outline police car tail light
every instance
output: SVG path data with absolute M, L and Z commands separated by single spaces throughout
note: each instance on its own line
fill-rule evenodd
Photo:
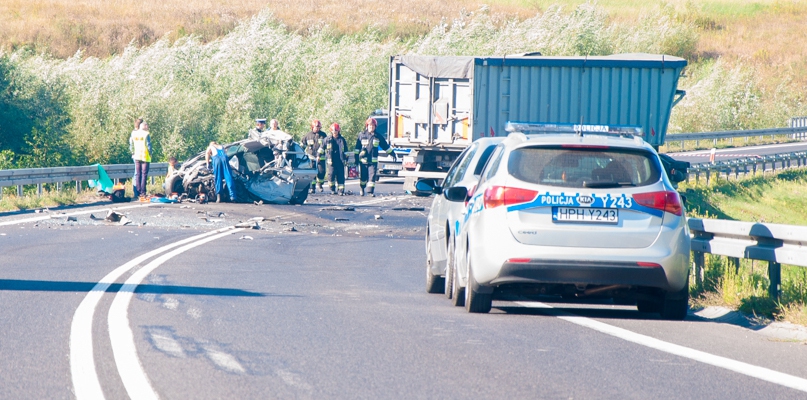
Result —
M 671 213 L 675 215 L 680 216 L 684 213 L 678 193 L 674 191 L 661 191 L 659 192 L 655 192 L 635 194 L 633 196 L 634 200 L 639 204 L 647 207 Z
M 537 191 L 519 188 L 500 186 L 492 186 L 485 190 L 484 197 L 483 196 L 485 209 L 493 208 L 504 205 L 505 206 L 529 202 L 533 200 L 537 197 L 538 193 Z

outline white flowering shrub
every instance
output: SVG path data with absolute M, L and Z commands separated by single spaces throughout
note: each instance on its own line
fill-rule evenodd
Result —
M 181 160 L 204 149 L 210 140 L 226 142 L 244 138 L 256 118 L 277 118 L 283 129 L 299 138 L 309 127 L 311 118 L 320 118 L 324 126 L 337 121 L 343 126 L 343 134 L 353 141 L 370 111 L 387 106 L 388 62 L 391 55 L 403 53 L 446 55 L 503 55 L 538 51 L 546 55 L 600 55 L 623 52 L 653 52 L 683 56 L 694 53 L 697 36 L 695 28 L 663 7 L 641 18 L 638 26 L 614 25 L 602 9 L 587 3 L 567 12 L 557 6 L 524 21 L 497 21 L 483 9 L 446 21 L 421 38 L 392 39 L 371 30 L 361 34 L 341 35 L 322 25 L 302 34 L 290 32 L 266 11 L 244 22 L 226 36 L 206 44 L 191 36 L 172 43 L 165 39 L 142 49 L 131 45 L 122 53 L 104 60 L 78 55 L 64 61 L 27 53 L 0 54 L 0 71 L 15 70 L 17 97 L 38 101 L 42 108 L 24 110 L 30 118 L 48 122 L 19 129 L 33 148 L 41 145 L 68 151 L 60 162 L 77 164 L 130 162 L 128 140 L 135 118 L 143 116 L 150 125 L 155 162 L 174 156 Z M 681 83 L 689 92 L 673 113 L 672 131 L 683 131 L 757 127 L 769 114 L 760 110 L 763 95 L 747 68 L 732 69 L 719 62 L 698 67 Z M 782 95 L 775 101 L 792 101 Z M 0 141 L 0 151 L 7 147 Z

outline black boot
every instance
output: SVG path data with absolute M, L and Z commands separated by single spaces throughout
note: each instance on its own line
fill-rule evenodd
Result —
M 369 196 L 371 197 L 375 197 L 374 191 L 374 187 L 370 187 L 372 188 L 369 188 Z

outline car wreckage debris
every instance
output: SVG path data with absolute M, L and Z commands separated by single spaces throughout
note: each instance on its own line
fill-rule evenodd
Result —
M 236 228 L 243 228 L 256 229 L 260 229 L 260 227 L 256 221 L 245 221 L 247 222 L 242 222 L 235 225 Z
M 241 240 L 253 240 L 253 237 L 246 235 L 244 235 L 239 238 Z
M 355 207 L 324 207 L 326 208 L 321 208 L 320 211 L 355 211 Z
M 339 222 L 345 222 L 350 220 L 347 218 L 340 218 L 336 217 L 338 218 L 334 218 L 334 221 Z

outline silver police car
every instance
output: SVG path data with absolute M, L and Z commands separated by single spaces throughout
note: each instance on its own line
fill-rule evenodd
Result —
M 494 297 L 555 295 L 567 298 L 606 298 L 620 304 L 636 304 L 640 312 L 659 312 L 664 319 L 684 319 L 688 309 L 688 268 L 690 260 L 690 241 L 683 202 L 671 183 L 655 150 L 641 139 L 641 128 L 582 125 L 546 125 L 508 122 L 509 137 L 497 146 L 474 189 L 469 191 L 462 187 L 448 188 L 444 195 L 449 200 L 468 203 L 452 244 L 454 269 L 452 290 L 456 305 L 464 305 L 469 312 L 489 312 Z
M 445 293 L 450 299 L 450 290 L 452 271 L 447 270 L 447 263 L 448 245 L 453 239 L 458 220 L 462 217 L 465 206 L 464 202 L 452 202 L 447 200 L 443 194 L 446 190 L 456 187 L 464 187 L 468 190 L 477 183 L 482 170 L 497 144 L 503 141 L 503 137 L 479 138 L 463 151 L 449 170 L 441 186 L 434 188 L 435 196 L 427 219 L 426 242 L 427 267 L 426 274 L 426 292 L 431 293 Z

